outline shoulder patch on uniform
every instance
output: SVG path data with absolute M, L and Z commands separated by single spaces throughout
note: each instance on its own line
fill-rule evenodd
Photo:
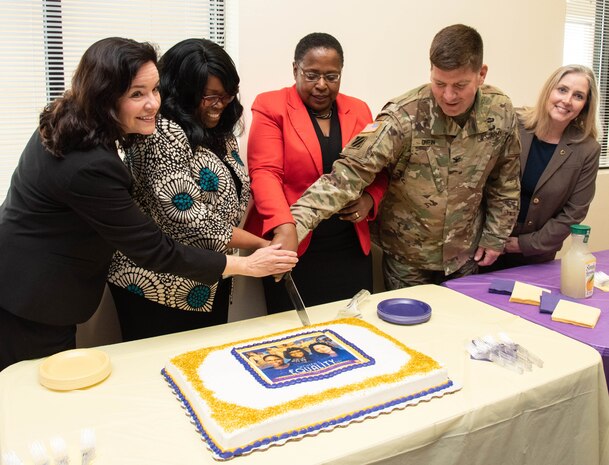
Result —
M 364 143 L 366 141 L 366 137 L 359 135 L 360 136 L 356 136 L 349 144 L 352 148 L 357 149 L 361 148 L 361 147 Z
M 383 122 L 377 121 L 374 122 L 369 124 L 361 130 L 361 133 L 372 133 L 377 131 L 383 124 Z

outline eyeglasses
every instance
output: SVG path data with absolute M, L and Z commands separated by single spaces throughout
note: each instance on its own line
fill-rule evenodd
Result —
M 341 77 L 341 73 L 329 73 L 327 74 L 305 71 L 298 63 L 297 66 L 300 70 L 306 82 L 316 83 L 323 77 L 327 83 L 337 83 Z
M 227 94 L 222 96 L 218 95 L 214 95 L 204 96 L 202 98 L 204 106 L 209 107 L 217 105 L 221 101 L 224 107 L 234 100 L 235 95 L 229 95 Z

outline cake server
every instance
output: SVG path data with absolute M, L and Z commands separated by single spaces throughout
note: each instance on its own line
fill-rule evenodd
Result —
M 286 289 L 291 301 L 295 308 L 303 326 L 308 326 L 311 324 L 303 301 L 294 282 L 292 277 L 291 272 L 287 272 L 284 276 L 284 280 Z

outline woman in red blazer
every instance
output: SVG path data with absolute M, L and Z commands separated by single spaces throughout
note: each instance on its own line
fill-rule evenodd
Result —
M 273 239 L 273 243 L 281 243 L 284 248 L 298 250 L 300 260 L 292 275 L 307 306 L 351 297 L 363 288 L 372 290 L 372 268 L 368 221 L 373 219 L 387 186 L 388 178 L 383 172 L 364 192 L 360 198 L 323 223 L 298 246 L 290 207 L 312 183 L 323 174 L 331 171 L 333 161 L 337 159 L 343 147 L 373 119 L 370 110 L 363 101 L 339 93 L 343 59 L 342 47 L 334 37 L 323 33 L 312 33 L 301 39 L 296 48 L 293 66 L 295 86 L 261 94 L 255 100 L 252 107 L 253 118 L 248 143 L 248 163 L 254 202 L 244 228 L 255 234 Z M 272 313 L 293 308 L 282 283 L 276 283 L 273 278 L 263 279 L 268 312 Z

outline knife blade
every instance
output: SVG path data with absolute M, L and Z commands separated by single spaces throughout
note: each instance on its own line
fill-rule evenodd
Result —
M 301 322 L 304 326 L 308 326 L 311 324 L 303 301 L 300 295 L 292 277 L 291 272 L 287 272 L 284 276 L 285 287 L 290 299 L 296 310 Z

